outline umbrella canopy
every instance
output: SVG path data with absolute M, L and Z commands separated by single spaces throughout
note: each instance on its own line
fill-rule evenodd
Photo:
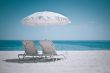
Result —
M 69 19 L 65 16 L 61 14 L 53 12 L 48 11 L 44 11 L 42 12 L 37 12 L 24 18 L 22 21 L 23 24 L 30 25 L 57 25 L 55 24 L 60 25 L 64 25 L 70 23 L 71 23 Z

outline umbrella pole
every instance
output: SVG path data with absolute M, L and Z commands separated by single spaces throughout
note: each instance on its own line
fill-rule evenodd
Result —
M 47 28 L 48 27 L 44 26 L 44 31 L 43 40 L 47 40 Z M 44 37 L 44 35 L 45 35 L 45 36 Z

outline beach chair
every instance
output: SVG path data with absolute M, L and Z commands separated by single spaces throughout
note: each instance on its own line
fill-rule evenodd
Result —
M 49 57 L 54 60 L 54 55 L 56 57 L 55 60 L 57 60 L 57 56 L 62 56 L 65 60 L 65 56 L 62 54 L 57 54 L 57 53 L 54 46 L 52 41 L 48 40 L 42 40 L 40 41 L 40 45 L 41 47 L 43 52 L 43 56 L 48 57 Z
M 41 57 L 43 55 L 39 54 L 38 53 L 38 52 L 33 42 L 29 40 L 25 40 L 24 42 L 23 40 L 23 46 L 25 50 L 25 53 L 23 54 L 18 54 L 18 58 L 21 59 L 21 55 L 23 60 L 26 56 L 30 56 L 34 58 L 35 57 Z

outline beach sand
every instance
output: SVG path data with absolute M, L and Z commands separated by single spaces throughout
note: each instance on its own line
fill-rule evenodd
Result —
M 23 53 L 23 51 L 0 51 L 0 73 L 110 73 L 110 51 L 58 51 L 59 54 L 63 53 L 66 57 L 67 58 L 63 60 L 59 60 L 54 62 L 48 61 L 50 62 L 27 62 L 19 63 L 18 60 L 17 55 Z

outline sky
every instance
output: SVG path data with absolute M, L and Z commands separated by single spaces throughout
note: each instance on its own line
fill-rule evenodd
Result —
M 40 40 L 44 39 L 55 40 L 110 40 L 110 1 L 108 0 L 0 0 L 0 40 Z M 63 26 L 27 26 L 22 24 L 21 21 L 23 18 L 29 15 L 40 11 L 51 11 L 63 14 L 64 15 L 70 19 L 71 23 L 67 25 Z

